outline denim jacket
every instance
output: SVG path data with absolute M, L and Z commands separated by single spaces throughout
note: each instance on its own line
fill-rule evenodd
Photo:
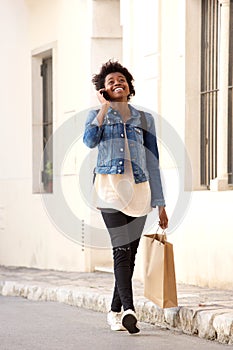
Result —
M 131 116 L 125 125 L 125 129 L 128 141 L 130 156 L 135 183 L 139 183 L 149 181 L 151 190 L 151 207 L 161 206 L 165 206 L 160 174 L 159 163 L 159 158 L 154 119 L 151 114 L 145 113 L 147 125 L 147 131 L 143 131 L 141 121 L 140 112 L 129 104 L 131 112 Z M 98 110 L 91 110 L 88 115 L 85 126 L 85 130 L 83 138 L 83 142 L 90 148 L 98 147 L 98 151 L 97 164 L 95 169 L 95 173 L 104 174 L 124 174 L 125 148 L 125 139 L 124 124 L 118 111 L 114 110 L 110 107 L 102 125 L 100 127 L 97 118 Z

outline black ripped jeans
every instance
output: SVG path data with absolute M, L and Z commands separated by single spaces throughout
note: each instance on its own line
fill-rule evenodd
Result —
M 111 310 L 115 312 L 120 312 L 123 305 L 124 311 L 130 309 L 135 311 L 133 301 L 132 279 L 135 263 L 135 259 L 138 247 L 147 216 L 137 217 L 131 217 L 119 211 L 111 209 L 102 209 L 101 211 L 104 221 L 109 232 L 113 248 L 114 271 L 115 279 L 115 285 L 111 307 Z

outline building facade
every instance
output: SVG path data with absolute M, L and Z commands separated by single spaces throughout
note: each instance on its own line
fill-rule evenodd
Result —
M 3 0 L 0 6 L 2 80 L 0 113 L 1 117 L 0 224 L 0 264 L 62 270 L 92 271 L 98 266 L 103 268 L 111 264 L 111 251 L 106 231 L 97 211 L 89 205 L 91 176 L 95 153 L 86 149 L 82 142 L 83 125 L 87 110 L 99 105 L 90 79 L 102 63 L 112 58 L 117 59 L 134 74 L 136 94 L 131 103 L 149 110 L 155 115 L 160 152 L 161 166 L 170 225 L 167 235 L 174 245 L 177 280 L 185 283 L 229 289 L 233 287 L 231 273 L 233 266 L 233 221 L 231 213 L 233 198 L 233 163 L 232 64 L 233 0 L 147 0 L 143 2 L 135 0 Z M 141 244 L 136 267 L 136 276 L 142 279 L 142 266 L 143 244 Z M 149 215 L 147 230 L 156 230 L 156 211 Z

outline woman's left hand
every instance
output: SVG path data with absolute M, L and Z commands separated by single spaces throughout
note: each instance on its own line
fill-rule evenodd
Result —
M 159 208 L 159 216 L 160 222 L 159 220 L 159 225 L 164 231 L 168 226 L 168 218 L 166 212 L 165 207 L 161 206 Z

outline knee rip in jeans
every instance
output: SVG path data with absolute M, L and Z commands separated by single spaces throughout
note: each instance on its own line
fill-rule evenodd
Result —
M 125 251 L 125 252 L 130 250 L 130 247 L 115 247 L 117 248 L 113 248 L 114 252 L 121 251 Z

